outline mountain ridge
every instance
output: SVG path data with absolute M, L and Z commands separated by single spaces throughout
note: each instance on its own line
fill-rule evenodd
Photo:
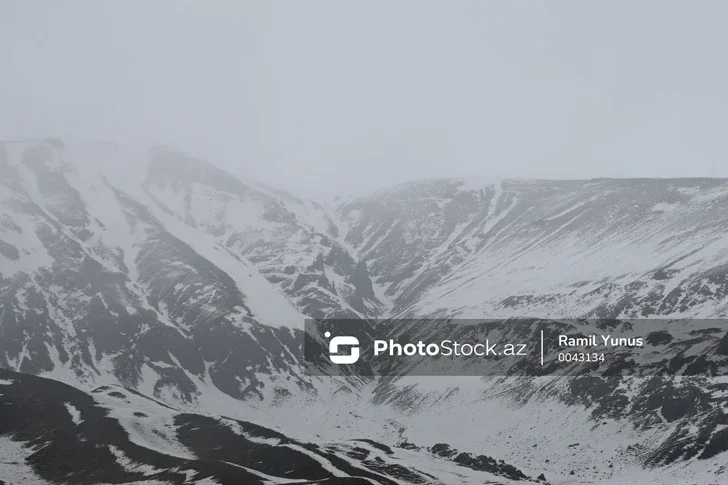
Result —
M 404 440 L 429 448 L 445 440 L 450 446 L 504 459 L 531 475 L 560 476 L 565 469 L 601 481 L 654 466 L 673 474 L 668 457 L 677 456 L 695 476 L 718 476 L 720 465 L 691 456 L 692 446 L 700 450 L 723 429 L 716 415 L 727 399 L 710 383 L 653 383 L 664 395 L 683 395 L 711 404 L 704 415 L 686 415 L 674 421 L 662 420 L 662 406 L 644 406 L 644 395 L 604 380 L 586 400 L 569 400 L 575 390 L 553 381 L 444 380 L 408 377 L 382 382 L 353 374 L 332 378 L 311 375 L 306 370 L 302 347 L 304 318 L 356 318 L 373 326 L 380 317 L 504 318 L 530 316 L 542 318 L 722 318 L 728 309 L 728 179 L 595 179 L 588 181 L 501 180 L 478 187 L 459 179 L 439 179 L 396 186 L 331 208 L 233 177 L 202 160 L 165 149 L 151 151 L 92 143 L 79 147 L 53 139 L 0 146 L 0 367 L 61 380 L 90 390 L 103 385 L 121 385 L 184 409 L 234 414 L 286 427 L 286 434 L 303 437 L 321 433 L 333 441 L 354 434 L 392 445 Z M 544 435 L 556 434 L 564 446 L 579 441 L 580 433 L 595 426 L 604 434 L 603 442 L 582 444 L 579 455 L 554 456 L 545 444 Z M 638 404 L 646 409 L 647 431 L 630 416 L 630 409 Z M 655 462 L 636 459 L 626 447 L 640 445 Z M 524 429 L 531 415 L 546 421 Z M 490 414 L 503 417 L 500 423 L 483 419 Z M 600 414 L 609 405 L 620 412 Z M 538 446 L 526 457 L 523 449 Z

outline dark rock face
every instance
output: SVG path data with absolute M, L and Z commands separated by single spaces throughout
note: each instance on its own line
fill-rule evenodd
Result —
M 367 449 L 346 444 L 331 444 L 325 447 L 292 439 L 279 432 L 249 422 L 182 412 L 133 391 L 113 386 L 100 387 L 89 394 L 56 381 L 0 369 L 0 437 L 23 443 L 28 452 L 24 462 L 16 465 L 30 467 L 40 480 L 59 484 L 138 483 L 151 480 L 173 484 L 196 483 L 209 478 L 220 484 L 264 484 L 276 479 L 294 480 L 298 483 L 365 484 L 374 482 L 384 485 L 433 483 L 432 477 L 389 459 L 394 452 L 386 446 L 365 440 Z M 162 439 L 163 447 L 155 449 L 138 444 L 145 433 Z M 132 417 L 120 419 L 117 408 L 144 407 L 145 412 L 135 411 Z M 484 474 L 485 481 L 493 476 Z
M 20 256 L 19 250 L 12 245 L 0 239 L 0 254 L 8 259 L 13 260 L 18 260 Z
M 451 448 L 448 444 L 443 443 L 439 443 L 434 445 L 430 448 L 430 452 L 443 458 L 449 459 L 461 466 L 481 471 L 485 471 L 513 480 L 530 480 L 529 477 L 515 467 L 485 455 L 475 455 L 459 451 Z
M 724 356 L 728 356 L 728 333 L 726 333 L 720 341 L 717 348 L 716 349 L 716 354 Z
M 653 332 L 647 335 L 646 340 L 647 343 L 652 346 L 666 345 L 672 342 L 673 338 L 670 333 L 665 331 L 659 332 Z
M 145 473 L 132 471 L 119 463 L 118 456 L 124 456 L 138 465 L 144 464 L 158 470 L 155 474 L 155 478 L 173 483 L 184 483 L 187 470 L 197 478 L 217 476 L 229 483 L 243 479 L 253 483 L 263 483 L 255 475 L 221 463 L 209 463 L 186 460 L 141 447 L 131 442 L 126 432 L 119 422 L 107 416 L 107 411 L 95 403 L 92 397 L 68 386 L 44 379 L 0 370 L 0 378 L 12 380 L 12 384 L 3 386 L 3 394 L 0 398 L 3 410 L 0 420 L 0 434 L 39 449 L 30 455 L 27 462 L 42 479 L 52 482 L 87 484 L 102 483 L 127 483 L 148 479 Z M 79 424 L 73 423 L 66 404 L 79 411 L 83 421 Z

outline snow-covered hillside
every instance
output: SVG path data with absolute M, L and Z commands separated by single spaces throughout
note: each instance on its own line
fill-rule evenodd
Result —
M 0 423 L 0 483 L 15 485 L 62 483 L 209 484 L 304 484 L 361 485 L 368 484 L 397 485 L 430 483 L 453 484 L 509 484 L 538 481 L 513 467 L 484 456 L 469 456 L 469 461 L 456 462 L 434 450 L 393 448 L 366 438 L 352 439 L 339 442 L 301 442 L 271 429 L 248 422 L 221 416 L 187 413 L 130 390 L 115 386 L 102 386 L 87 392 L 50 380 L 0 369 L 0 405 L 4 411 Z
M 426 181 L 402 185 L 346 204 L 338 210 L 347 224 L 346 240 L 362 255 L 376 282 L 394 302 L 394 315 L 455 315 L 465 318 L 523 316 L 568 318 L 589 315 L 604 317 L 651 317 L 655 316 L 724 317 L 728 300 L 728 179 L 602 179 L 583 181 L 485 181 L 455 180 Z
M 0 143 L 0 367 L 70 383 L 88 394 L 102 386 L 124 386 L 185 412 L 220 415 L 264 425 L 300 442 L 330 442 L 334 454 L 362 454 L 339 443 L 364 437 L 399 449 L 391 459 L 430 477 L 418 482 L 383 474 L 397 483 L 467 483 L 474 468 L 499 473 L 489 478 L 476 475 L 477 482 L 519 480 L 500 464 L 503 459 L 531 478 L 543 473 L 551 483 L 663 483 L 667 480 L 721 483 L 726 477 L 728 383 L 720 378 L 693 377 L 628 382 L 617 379 L 533 378 L 323 377 L 307 372 L 302 351 L 304 318 L 360 318 L 373 329 L 378 317 L 500 318 L 518 316 L 545 318 L 610 317 L 725 318 L 728 296 L 728 181 L 716 179 L 605 179 L 582 181 L 502 180 L 430 180 L 395 186 L 332 208 L 226 173 L 207 162 L 166 149 L 138 150 L 107 143 L 74 143 L 50 139 Z M 173 417 L 160 415 L 158 430 L 138 445 L 164 453 L 164 426 Z M 84 409 L 66 402 L 55 406 L 66 422 L 85 422 Z M 245 472 L 275 483 L 290 483 L 282 472 L 257 469 Z M 115 403 L 111 416 L 123 425 L 131 405 Z M 189 461 L 176 427 L 177 438 L 166 440 Z M 679 349 L 665 346 L 662 358 L 685 357 Z M 166 475 L 159 483 L 182 483 L 193 478 L 179 471 L 186 479 Z M 123 447 L 112 444 L 119 460 L 131 460 Z M 436 471 L 460 460 L 452 476 Z M 160 468 L 158 464 L 142 460 L 142 467 Z

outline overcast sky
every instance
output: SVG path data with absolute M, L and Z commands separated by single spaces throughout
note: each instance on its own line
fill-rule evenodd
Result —
M 728 28 L 728 1 L 502 1 L 376 1 L 108 0 L 0 0 L 0 140 L 51 135 L 110 140 L 126 143 L 162 143 L 202 157 L 230 171 L 302 193 L 361 191 L 393 182 L 439 176 L 589 177 L 600 176 L 728 176 Z

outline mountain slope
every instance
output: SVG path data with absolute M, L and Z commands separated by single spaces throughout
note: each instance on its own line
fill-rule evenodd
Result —
M 400 185 L 345 204 L 338 210 L 347 227 L 346 240 L 368 262 L 374 281 L 392 301 L 394 317 L 483 318 L 523 317 L 572 319 L 586 317 L 611 318 L 720 318 L 725 316 L 728 243 L 728 181 L 714 179 L 644 180 L 599 180 L 583 181 L 433 180 Z M 585 482 L 633 478 L 641 468 L 657 466 L 684 479 L 717 480 L 726 471 L 714 454 L 725 452 L 725 379 L 701 371 L 696 379 L 665 376 L 633 380 L 598 376 L 558 378 L 394 377 L 380 380 L 372 398 L 404 426 L 402 437 L 429 445 L 440 439 L 460 448 L 497 449 L 506 460 L 519 459 L 520 466 L 544 467 L 548 476 L 581 477 Z M 483 334 L 477 325 L 456 330 L 433 324 L 398 329 L 387 338 L 407 332 L 407 341 L 482 341 Z M 674 341 L 659 349 L 659 355 L 677 369 L 691 365 L 706 344 L 696 335 L 686 337 L 685 346 Z M 504 324 L 492 339 L 516 343 L 531 337 L 517 334 L 518 327 Z M 725 320 L 715 321 L 718 341 L 728 330 Z M 690 325 L 675 319 L 676 335 Z M 547 444 L 553 435 L 560 444 L 556 451 Z M 599 436 L 598 440 L 584 439 L 587 431 Z
M 200 229 L 231 251 L 246 258 L 270 281 L 279 287 L 294 300 L 302 311 L 314 319 L 346 314 L 352 317 L 372 317 L 380 314 L 384 306 L 373 293 L 366 264 L 359 261 L 337 242 L 339 230 L 323 206 L 253 183 L 246 184 L 203 161 L 164 150 L 153 153 L 148 166 L 148 177 L 144 185 L 145 192 L 167 213 L 173 215 L 190 226 Z
M 211 414 L 282 429 L 289 439 L 304 443 L 314 439 L 338 443 L 354 437 L 411 448 L 413 463 L 422 460 L 419 451 L 494 473 L 503 459 L 532 477 L 544 472 L 555 483 L 625 483 L 652 469 L 656 480 L 719 481 L 724 476 L 726 384 L 722 377 L 648 380 L 545 378 L 365 377 L 356 368 L 338 377 L 314 376 L 303 362 L 304 318 L 357 318 L 365 335 L 379 330 L 376 317 L 499 318 L 517 316 L 544 318 L 605 317 L 719 318 L 725 316 L 728 291 L 728 181 L 715 179 L 550 181 L 434 180 L 396 186 L 332 209 L 223 172 L 207 162 L 165 149 L 136 150 L 105 143 L 72 144 L 52 139 L 0 144 L 0 367 L 51 377 L 90 392 L 102 386 L 123 386 L 190 414 Z M 709 338 L 688 338 L 660 347 L 660 358 L 683 367 L 700 365 L 691 349 L 719 345 L 721 328 Z M 414 332 L 444 339 L 449 328 L 414 328 Z M 499 330 L 504 336 L 515 329 L 504 320 Z M 599 433 L 599 440 L 584 440 L 586 433 Z
M 348 227 L 346 239 L 369 264 L 375 282 L 383 286 L 394 303 L 394 315 L 425 316 L 435 314 L 473 318 L 518 316 L 557 317 L 565 318 L 589 315 L 613 318 L 662 316 L 725 317 L 728 292 L 725 261 L 728 254 L 728 181 L 721 179 L 597 179 L 582 181 L 494 181 L 435 180 L 401 185 L 345 204 L 338 210 Z
M 152 181 L 160 178 L 155 160 L 128 158 L 130 154 L 113 146 L 67 147 L 57 140 L 5 145 L 0 152 L 0 199 L 3 223 L 0 234 L 5 249 L 0 274 L 0 296 L 2 300 L 0 358 L 6 367 L 26 372 L 49 374 L 65 380 L 89 384 L 121 383 L 159 397 L 194 403 L 203 395 L 201 390 L 209 386 L 239 400 L 273 399 L 277 395 L 311 387 L 310 378 L 302 375 L 300 334 L 305 316 L 298 307 L 313 314 L 360 315 L 345 299 L 336 295 L 351 287 L 352 299 L 368 308 L 342 275 L 340 284 L 276 287 L 263 277 L 238 246 L 228 244 L 167 212 L 153 196 Z M 266 230 L 309 234 L 314 230 L 295 219 L 282 222 L 258 221 Z M 339 248 L 319 246 L 320 235 L 312 234 L 310 242 L 321 252 L 297 258 L 300 264 L 313 264 L 322 254 L 333 254 Z M 295 278 L 326 279 L 325 273 L 343 268 L 337 259 L 334 266 L 325 264 Z M 320 293 L 332 297 L 316 309 L 306 303 Z M 266 209 L 280 207 L 277 199 L 265 199 Z M 287 250 L 278 243 L 269 254 L 285 254 Z M 295 246 L 289 253 L 299 254 L 296 240 L 282 239 Z M 140 178 L 137 168 L 145 171 Z
M 382 485 L 480 483 L 507 484 L 516 482 L 501 475 L 515 473 L 518 481 L 532 481 L 512 468 L 496 468 L 496 474 L 460 465 L 429 453 L 390 448 L 370 440 L 353 440 L 337 443 L 299 442 L 273 430 L 247 422 L 223 417 L 186 413 L 128 389 L 115 386 L 103 386 L 86 393 L 65 384 L 29 375 L 0 370 L 0 444 L 0 481 L 14 485 L 54 483 L 95 484 L 101 483 L 176 484 L 194 483 L 217 484 L 366 484 L 377 483 Z

